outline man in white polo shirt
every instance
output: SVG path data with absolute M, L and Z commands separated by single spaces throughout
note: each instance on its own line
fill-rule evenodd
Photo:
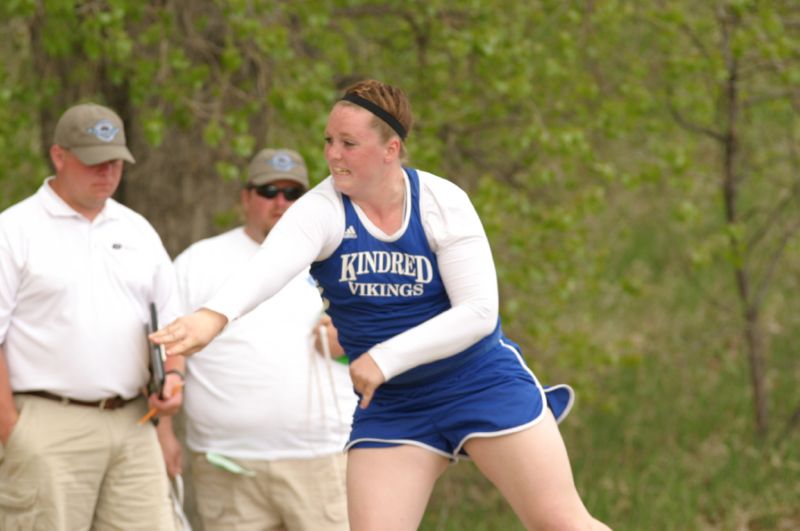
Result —
M 153 424 L 137 422 L 153 406 L 163 415 L 173 414 L 181 405 L 182 360 L 169 358 L 162 400 L 154 394 L 147 398 L 141 392 L 149 380 L 148 347 L 145 332 L 151 302 L 155 304 L 163 322 L 169 322 L 180 312 L 173 267 L 157 233 L 143 217 L 110 198 L 120 182 L 124 161 L 135 162 L 125 143 L 124 124 L 113 110 L 94 104 L 79 104 L 68 109 L 57 122 L 50 158 L 55 170 L 34 195 L 0 213 L 0 529 L 41 529 L 67 531 L 81 529 L 170 530 L 174 529 L 166 473 Z
M 223 531 L 231 529 L 282 529 L 288 531 L 344 531 L 348 529 L 345 481 L 346 456 L 343 452 L 356 403 L 347 367 L 324 357 L 314 349 L 314 333 L 324 305 L 317 288 L 307 269 L 296 277 L 275 296 L 246 315 L 230 323 L 219 337 L 187 362 L 185 410 L 187 444 L 192 453 L 192 475 L 199 513 L 206 531 Z M 215 237 L 199 241 L 180 254 L 175 262 L 182 299 L 188 312 L 202 306 L 235 270 L 252 257 L 275 224 L 309 186 L 306 165 L 298 152 L 284 149 L 263 149 L 250 161 L 247 184 L 239 193 L 245 220 L 244 225 Z M 174 452 L 164 451 L 173 471 L 180 467 L 179 456 Z M 177 448 L 176 443 L 163 440 L 164 448 Z

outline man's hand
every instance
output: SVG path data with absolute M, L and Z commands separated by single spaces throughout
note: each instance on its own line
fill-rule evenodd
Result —
M 381 384 L 385 382 L 385 378 L 382 372 L 368 352 L 364 353 L 349 365 L 349 371 L 354 388 L 362 397 L 359 405 L 362 409 L 367 408 L 372 399 L 375 391 Z
M 167 326 L 149 335 L 150 339 L 155 343 L 165 345 L 167 355 L 178 355 L 189 356 L 199 351 L 218 335 L 227 324 L 227 318 L 222 314 L 205 308 L 201 309 L 189 315 L 178 318 Z
M 152 393 L 148 398 L 148 404 L 150 408 L 155 409 L 159 417 L 171 416 L 178 412 L 182 404 L 183 393 L 181 391 L 183 380 L 178 374 L 172 373 L 167 373 L 162 393 L 163 398 L 159 397 L 157 393 Z
M 327 315 L 323 315 L 318 322 L 314 334 L 316 351 L 322 354 L 327 355 L 332 358 L 338 358 L 344 354 L 344 350 L 338 340 L 338 332 L 332 322 L 331 318 Z
M 19 413 L 14 402 L 13 395 L 11 388 L 9 375 L 6 363 L 4 345 L 0 342 L 0 442 L 5 447 L 19 418 Z
M 18 419 L 18 412 L 13 409 L 6 415 L 3 415 L 0 419 L 0 442 L 4 446 L 6 446 Z

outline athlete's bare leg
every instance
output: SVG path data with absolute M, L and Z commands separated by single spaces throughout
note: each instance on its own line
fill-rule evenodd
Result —
M 418 529 L 436 480 L 447 467 L 448 459 L 427 450 L 409 445 L 391 447 L 354 449 L 348 452 L 347 485 L 348 509 L 351 531 L 413 531 Z
M 504 436 L 470 439 L 464 446 L 465 450 L 487 478 L 499 489 L 528 530 L 608 530 L 609 528 L 591 516 L 581 500 L 575 486 L 566 449 L 552 414 L 548 409 L 543 419 L 531 428 Z

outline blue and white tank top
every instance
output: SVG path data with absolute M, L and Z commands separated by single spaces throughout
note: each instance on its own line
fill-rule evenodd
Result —
M 345 217 L 345 229 L 342 242 L 331 256 L 311 265 L 311 273 L 321 288 L 322 297 L 329 305 L 327 311 L 338 331 L 339 340 L 351 362 L 378 344 L 428 320 L 450 308 L 450 302 L 440 276 L 435 255 L 430 248 L 421 221 L 419 201 L 419 177 L 415 169 L 406 168 L 411 193 L 409 222 L 401 237 L 391 242 L 382 241 L 371 235 L 361 222 L 349 197 L 342 194 Z M 401 385 L 421 382 L 457 366 L 495 345 L 501 334 L 499 322 L 493 333 L 461 352 L 443 359 L 415 367 L 391 379 L 387 385 Z

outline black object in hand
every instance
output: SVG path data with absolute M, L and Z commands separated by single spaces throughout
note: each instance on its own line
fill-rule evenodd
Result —
M 150 393 L 157 393 L 159 397 L 162 397 L 162 392 L 165 380 L 165 367 L 166 355 L 164 346 L 151 342 L 148 337 L 151 378 L 148 387 Z M 159 329 L 158 323 L 157 310 L 154 303 L 150 303 L 150 321 L 147 326 L 147 334 L 153 333 Z

